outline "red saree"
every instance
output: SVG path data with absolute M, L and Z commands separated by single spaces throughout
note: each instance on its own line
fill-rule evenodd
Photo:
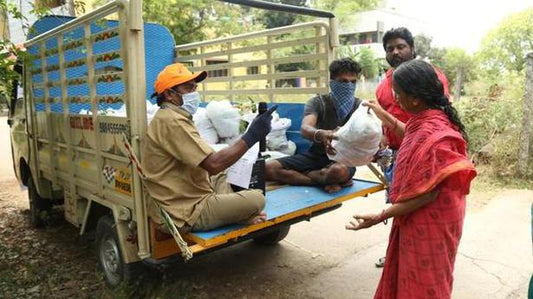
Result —
M 427 110 L 413 116 L 407 123 L 405 136 L 398 153 L 390 195 L 392 203 L 404 202 L 435 189 L 439 192 L 435 200 L 410 214 L 398 217 L 393 220 L 386 257 L 386 263 L 374 298 L 451 298 L 454 264 L 458 246 L 461 237 L 465 210 L 465 197 L 469 190 L 471 181 L 476 175 L 475 169 L 467 157 L 465 140 L 441 110 Z

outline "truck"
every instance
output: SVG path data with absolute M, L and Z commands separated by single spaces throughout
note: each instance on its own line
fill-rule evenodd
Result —
M 250 239 L 263 244 L 276 244 L 288 234 L 290 225 L 336 209 L 347 200 L 377 192 L 386 188 L 386 182 L 377 170 L 378 181 L 354 180 L 354 185 L 334 194 L 329 194 L 316 187 L 300 186 L 282 186 L 266 192 L 267 222 L 247 226 L 236 224 L 205 232 L 194 232 L 181 235 L 169 224 L 170 234 L 159 230 L 149 215 L 150 201 L 137 163 L 143 159 L 140 152 L 147 126 L 147 108 L 155 104 L 150 98 L 157 75 L 166 65 L 176 62 L 184 63 L 193 71 L 206 70 L 210 76 L 198 86 L 204 101 L 227 99 L 233 102 L 248 101 L 249 97 L 278 104 L 279 115 L 293 120 L 286 136 L 296 144 L 298 153 L 310 146 L 299 134 L 304 102 L 311 95 L 328 92 L 328 65 L 333 60 L 338 41 L 334 16 L 328 12 L 270 4 L 259 1 L 225 1 L 236 3 L 244 2 L 255 7 L 301 13 L 328 18 L 330 22 L 316 21 L 177 46 L 167 28 L 157 24 L 143 23 L 140 1 L 116 0 L 77 18 L 50 16 L 42 18 L 35 23 L 25 44 L 27 51 L 21 66 L 22 88 L 14 88 L 8 119 L 12 149 L 13 165 L 18 181 L 27 187 L 31 222 L 34 227 L 46 226 L 50 210 L 59 210 L 67 221 L 79 229 L 79 235 L 95 233 L 99 267 L 109 287 L 114 287 L 137 278 L 144 267 L 170 263 L 204 254 Z

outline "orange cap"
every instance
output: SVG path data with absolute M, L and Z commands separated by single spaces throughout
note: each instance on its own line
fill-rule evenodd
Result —
M 155 90 L 157 94 L 162 94 L 166 90 L 180 84 L 193 80 L 197 82 L 203 81 L 207 77 L 207 73 L 204 71 L 196 73 L 191 73 L 183 64 L 179 63 L 175 63 L 165 67 L 159 74 L 154 84 Z

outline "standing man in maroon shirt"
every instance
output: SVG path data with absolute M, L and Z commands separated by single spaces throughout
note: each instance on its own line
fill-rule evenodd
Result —
M 386 32 L 382 40 L 384 49 L 386 53 L 386 59 L 391 67 L 386 73 L 384 80 L 382 80 L 376 89 L 376 97 L 380 106 L 401 122 L 405 123 L 411 118 L 411 114 L 401 108 L 394 95 L 392 85 L 392 76 L 395 69 L 404 62 L 415 59 L 416 55 L 413 36 L 407 28 L 403 27 L 394 28 Z M 392 162 L 388 165 L 382 165 L 382 169 L 388 181 L 389 187 L 392 183 L 393 177 L 394 160 L 403 138 L 397 135 L 390 128 L 383 126 L 384 135 L 382 144 L 392 150 Z M 440 70 L 434 67 L 440 81 L 443 83 L 445 95 L 449 98 L 448 80 Z M 383 267 L 385 262 L 385 257 L 381 257 L 376 264 L 377 267 Z M 389 202 L 388 195 L 388 191 L 385 199 Z

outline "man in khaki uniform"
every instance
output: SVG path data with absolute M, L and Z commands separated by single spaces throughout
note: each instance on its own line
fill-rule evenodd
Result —
M 234 193 L 222 172 L 237 161 L 248 149 L 270 132 L 271 114 L 277 107 L 273 107 L 265 113 L 256 117 L 245 134 L 231 146 L 216 152 L 201 138 L 192 120 L 192 116 L 198 107 L 199 95 L 196 91 L 197 83 L 207 78 L 206 72 L 192 73 L 182 64 L 177 63 L 168 66 L 159 74 L 155 84 L 157 102 L 160 107 L 148 127 L 146 140 L 142 152 L 142 164 L 146 177 L 146 186 L 151 197 L 167 211 L 181 230 L 191 229 L 195 231 L 208 230 L 228 224 L 237 222 L 256 223 L 265 221 L 266 215 L 263 211 L 265 200 L 261 190 L 246 190 Z

